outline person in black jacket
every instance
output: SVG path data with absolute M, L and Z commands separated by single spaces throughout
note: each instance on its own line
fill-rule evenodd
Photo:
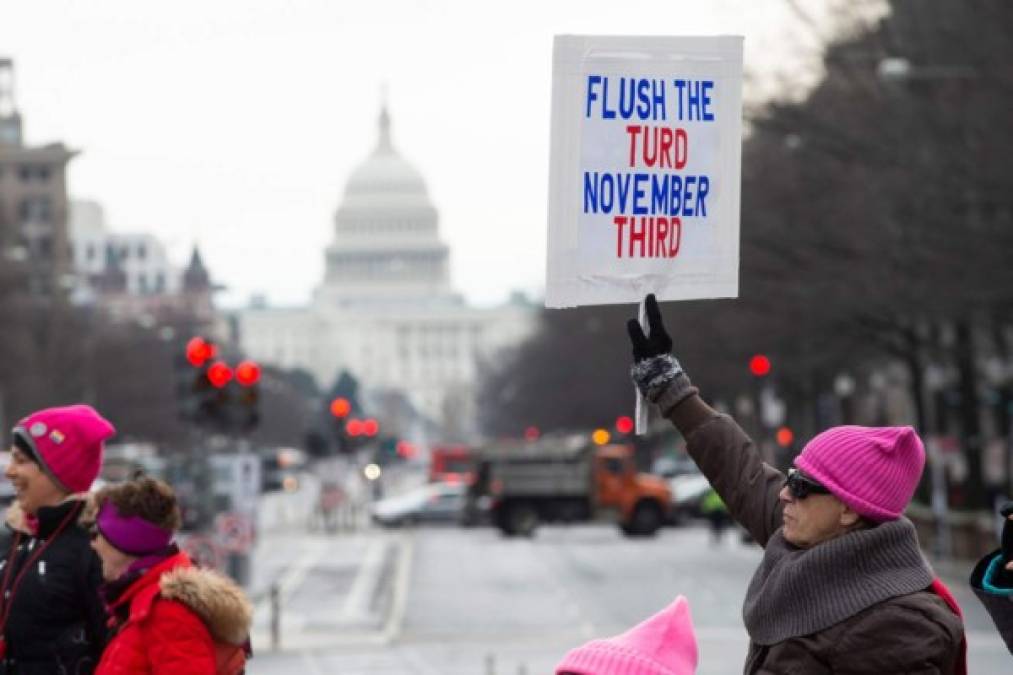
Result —
M 15 487 L 16 500 L 8 510 L 6 540 L 0 543 L 0 655 L 0 675 L 90 674 L 94 669 L 105 645 L 107 616 L 98 589 L 102 582 L 101 564 L 91 548 L 89 533 L 77 522 L 84 507 L 84 494 L 90 487 L 100 470 L 104 441 L 115 433 L 113 426 L 90 407 L 81 405 L 38 411 L 20 421 L 14 428 L 10 462 L 4 474 Z
M 1013 501 L 1006 503 L 1001 510 L 1001 515 L 1005 518 L 1001 539 L 1001 548 L 983 557 L 974 568 L 970 580 L 971 588 L 989 613 L 1009 650 L 1013 655 Z

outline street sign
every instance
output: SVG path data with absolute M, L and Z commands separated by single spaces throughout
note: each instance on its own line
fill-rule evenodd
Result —
M 222 549 L 231 553 L 248 553 L 253 546 L 254 531 L 252 518 L 245 514 L 232 512 L 219 514 L 216 518 L 216 529 L 218 542 Z

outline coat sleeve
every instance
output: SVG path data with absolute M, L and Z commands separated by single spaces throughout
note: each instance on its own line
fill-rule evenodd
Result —
M 154 603 L 151 616 L 145 623 L 144 639 L 147 646 L 152 675 L 214 675 L 216 668 L 214 645 L 211 637 L 204 623 L 186 607 L 176 601 L 160 600 Z
M 990 562 L 1002 552 L 997 550 L 979 560 L 970 577 L 970 584 L 976 596 L 987 610 L 1009 651 L 1013 654 L 1013 597 L 1005 597 L 989 593 L 984 589 L 983 580 Z
M 687 450 L 724 502 L 733 518 L 744 527 L 761 546 L 765 546 L 770 537 L 782 524 L 783 507 L 778 497 L 785 475 L 763 462 L 753 442 L 731 417 L 715 412 L 695 394 L 672 410 L 669 418 L 680 429 L 687 441 Z
M 84 609 L 84 614 L 86 629 L 96 663 L 108 641 L 108 615 L 103 601 L 99 592 L 99 588 L 103 582 L 101 567 L 101 562 L 97 555 L 89 548 L 82 566 L 82 580 L 79 586 L 81 595 L 80 600 L 81 605 Z
M 904 673 L 910 675 L 952 675 L 960 658 L 962 633 L 960 620 L 941 611 L 940 615 L 952 620 L 944 621 L 937 617 L 930 617 L 912 607 L 872 607 L 838 639 L 832 656 L 831 670 L 836 675 L 863 675 L 869 673 Z

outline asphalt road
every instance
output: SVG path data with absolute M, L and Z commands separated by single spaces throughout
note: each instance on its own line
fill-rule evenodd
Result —
M 336 536 L 302 535 L 290 530 L 263 544 L 261 555 L 294 561 L 287 567 L 288 605 L 283 614 L 282 652 L 261 647 L 249 670 L 252 675 L 272 673 L 339 674 L 502 675 L 549 673 L 566 650 L 591 638 L 619 633 L 666 605 L 679 593 L 689 598 L 700 647 L 700 675 L 740 673 L 747 643 L 740 616 L 742 598 L 761 551 L 740 542 L 730 531 L 721 546 L 711 546 L 706 529 L 694 527 L 667 530 L 652 540 L 630 540 L 610 526 L 543 527 L 532 540 L 508 540 L 489 529 L 427 528 L 390 532 L 369 531 Z M 978 603 L 955 578 L 951 583 L 967 613 L 972 674 L 1008 673 L 1013 662 Z M 263 606 L 257 616 L 261 630 L 269 623 Z M 254 646 L 268 644 L 261 632 Z

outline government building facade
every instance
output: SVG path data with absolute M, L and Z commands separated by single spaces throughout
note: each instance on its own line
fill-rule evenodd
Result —
M 438 213 L 430 201 L 423 176 L 397 153 L 391 141 L 390 118 L 385 108 L 380 114 L 378 143 L 373 153 L 353 171 L 334 217 L 334 240 L 325 252 L 325 274 L 309 307 L 291 308 L 250 307 L 237 315 L 239 344 L 248 357 L 286 369 L 299 368 L 312 372 L 321 388 L 328 389 L 343 370 L 357 378 L 367 399 L 392 393 L 402 395 L 424 419 L 464 437 L 476 432 L 475 398 L 479 364 L 507 348 L 518 344 L 534 330 L 537 308 L 519 296 L 499 308 L 483 309 L 468 306 L 452 288 L 449 273 L 449 248 L 439 238 Z

